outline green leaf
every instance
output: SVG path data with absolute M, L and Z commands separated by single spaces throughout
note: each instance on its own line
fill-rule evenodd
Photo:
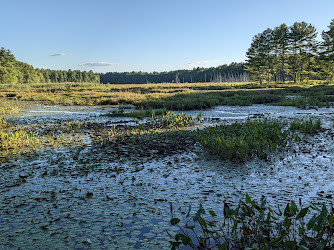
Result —
M 172 218 L 170 221 L 171 225 L 175 225 L 179 223 L 180 221 L 180 219 L 176 218 Z
M 296 219 L 296 220 L 300 220 L 298 219 L 302 218 L 307 214 L 309 207 L 303 209 L 297 214 Z
M 291 201 L 290 213 L 293 215 L 295 215 L 297 213 L 298 209 L 294 201 Z
M 214 211 L 210 210 L 209 211 L 209 212 L 212 217 L 216 217 L 217 215 Z
M 246 203 L 249 203 L 247 204 L 251 203 L 251 199 L 249 195 L 248 194 L 247 192 L 246 195 Z
M 334 228 L 334 217 L 332 213 L 329 217 L 328 222 L 330 227 L 333 228 Z
M 175 237 L 176 242 L 180 243 L 179 242 L 180 238 L 182 242 L 183 245 L 184 243 L 185 247 L 187 245 L 191 242 L 191 238 L 189 236 L 182 234 L 176 234 Z
M 189 217 L 190 215 L 191 209 L 191 205 L 189 205 L 188 213 L 187 213 L 186 217 Z
M 195 225 L 190 225 L 192 226 L 188 226 L 185 228 L 192 230 L 195 228 Z
M 219 250 L 228 250 L 228 243 L 226 242 L 224 243 L 220 246 Z
M 315 225 L 317 220 L 318 219 L 316 215 L 314 215 L 309 221 L 307 225 L 307 229 L 310 230 L 312 227 L 313 229 Z
M 287 241 L 283 243 L 284 250 L 285 249 L 296 249 L 297 243 L 298 242 L 292 241 Z
M 182 238 L 182 242 L 185 246 L 189 245 L 190 241 L 191 243 L 191 238 L 188 236 L 183 236 Z
M 302 236 L 304 233 L 304 229 L 301 227 L 299 227 L 298 230 L 300 236 Z
M 283 222 L 283 226 L 287 228 L 290 226 L 290 220 L 288 216 L 285 216 L 285 218 Z
M 173 246 L 175 250 L 175 247 L 180 245 L 182 243 L 180 242 L 169 241 L 172 246 L 172 248 Z

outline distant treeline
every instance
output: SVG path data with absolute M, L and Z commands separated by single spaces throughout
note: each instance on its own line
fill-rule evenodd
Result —
M 36 69 L 36 71 L 43 75 L 44 81 L 44 82 L 48 83 L 71 82 L 79 82 L 77 83 L 83 82 L 100 83 L 100 74 L 98 73 L 94 73 L 94 72 L 90 70 L 89 72 L 85 71 L 73 70 L 70 69 L 66 71 L 67 70 L 60 70 L 40 69 Z
M 254 36 L 250 47 L 247 52 L 247 70 L 250 74 L 251 80 L 262 82 L 269 82 L 273 81 L 277 82 L 292 81 L 296 83 L 306 80 L 317 79 L 326 79 L 330 81 L 334 81 L 334 18 L 328 27 L 328 31 L 322 31 L 321 35 L 322 41 L 317 41 L 317 31 L 313 25 L 303 22 L 296 22 L 289 28 L 285 23 L 273 29 L 269 28 L 262 32 Z
M 69 82 L 87 82 L 100 83 L 100 74 L 89 71 L 90 72 L 76 70 L 72 71 L 71 69 L 67 70 L 34 69 L 31 65 L 16 60 L 14 56 L 11 51 L 7 50 L 2 47 L 0 50 L 0 83 L 46 83 Z
M 186 82 L 190 83 L 197 82 L 240 82 L 249 81 L 248 73 L 245 70 L 245 63 L 232 63 L 228 65 L 227 64 L 216 67 L 206 68 L 195 68 L 192 70 L 178 70 L 166 72 L 155 72 L 151 73 L 143 72 L 110 72 L 100 75 L 100 81 L 103 83 L 117 84 L 136 83 L 140 84 L 147 83 L 160 83 L 167 82 L 182 83 Z

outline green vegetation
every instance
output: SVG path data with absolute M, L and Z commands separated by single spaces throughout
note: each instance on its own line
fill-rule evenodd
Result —
M 181 94 L 170 96 L 160 99 L 155 99 L 134 103 L 137 107 L 148 108 L 165 108 L 169 110 L 193 110 L 200 109 L 198 110 L 209 108 L 220 105 L 236 105 L 245 106 L 255 104 L 268 104 L 278 102 L 283 98 L 279 95 L 279 91 L 269 91 L 265 90 L 251 91 L 241 91 L 206 92 L 198 93 L 193 93 Z
M 153 123 L 155 127 L 172 129 L 173 128 L 178 128 L 187 127 L 195 125 L 195 120 L 191 115 L 187 115 L 183 113 L 177 114 L 176 114 L 173 112 L 168 111 L 167 113 L 162 115 L 162 117 L 158 118 L 159 119 L 153 121 Z
M 329 31 L 322 31 L 322 42 L 316 41 L 317 33 L 315 27 L 310 24 L 303 22 L 296 22 L 289 28 L 285 23 L 273 29 L 269 28 L 262 32 L 254 36 L 250 47 L 247 52 L 247 59 L 246 70 L 250 72 L 250 76 L 251 80 L 255 80 L 261 83 L 266 82 L 280 82 L 291 81 L 297 83 L 314 79 L 326 79 L 332 83 L 334 80 L 334 18 L 329 26 Z
M 257 121 L 249 121 L 245 123 L 235 123 L 231 125 L 222 125 L 215 127 L 210 127 L 203 130 L 198 130 L 198 139 L 202 145 L 212 153 L 220 157 L 225 160 L 240 161 L 245 161 L 256 156 L 262 159 L 267 159 L 269 153 L 278 148 L 284 148 L 288 139 L 288 131 L 282 131 L 282 125 L 276 120 L 261 120 Z
M 39 69 L 34 69 L 31 65 L 16 60 L 14 56 L 11 51 L 4 49 L 2 46 L 0 49 L 0 84 L 9 84 L 24 83 L 28 84 L 33 83 L 43 83 L 72 82 L 89 82 L 100 83 L 100 75 L 91 71 L 87 72 L 86 71 L 72 70 L 63 71 L 59 70 Z
M 303 133 L 309 134 L 313 134 L 317 132 L 321 127 L 321 121 L 322 120 L 318 119 L 314 121 L 310 119 L 310 120 L 292 121 L 289 126 L 290 130 L 295 131 L 297 130 Z
M 4 133 L 0 131 L 0 152 L 2 151 L 6 151 L 19 152 L 21 149 L 29 147 L 29 148 L 33 148 L 41 143 L 38 138 L 37 140 L 37 134 L 36 134 L 32 132 L 28 132 L 21 130 L 13 132 L 5 133 Z
M 225 64 L 217 67 L 205 68 L 195 68 L 192 70 L 178 70 L 166 72 L 155 72 L 151 73 L 143 72 L 124 72 L 120 73 L 116 72 L 109 72 L 101 75 L 101 83 L 122 84 L 128 84 L 161 83 L 185 83 L 208 82 L 248 82 L 249 78 L 248 73 L 244 71 L 245 65 L 244 63 L 232 63 L 229 65 Z
M 5 128 L 7 128 L 9 125 L 6 120 L 0 117 L 0 129 Z
M 0 103 L 0 116 L 16 114 L 19 113 L 20 109 L 16 104 L 8 102 L 4 102 Z
M 160 109 L 154 110 L 152 109 L 148 110 L 144 110 L 129 112 L 124 112 L 124 109 L 120 109 L 118 110 L 110 112 L 112 113 L 105 114 L 105 116 L 116 117 L 131 117 L 138 118 L 153 117 L 165 114 L 167 111 L 167 109 Z
M 173 124 L 178 123 L 178 127 L 172 127 L 167 123 L 161 123 L 157 118 L 155 121 L 132 127 L 126 125 L 122 126 L 115 126 L 109 129 L 98 131 L 93 136 L 93 144 L 112 149 L 113 155 L 118 155 L 118 157 L 128 157 L 126 159 L 142 157 L 152 157 L 152 155 L 157 155 L 160 157 L 174 154 L 181 151 L 182 152 L 194 146 L 193 131 L 186 130 L 186 126 L 190 126 L 190 124 L 182 124 L 183 128 L 179 123 L 179 119 L 175 114 Z
M 209 210 L 210 218 L 205 216 L 205 211 L 201 204 L 195 215 L 190 218 L 190 207 L 187 216 L 187 220 L 185 226 L 180 226 L 181 219 L 175 217 L 172 205 L 171 207 L 172 217 L 170 221 L 172 226 L 178 226 L 180 232 L 175 235 L 169 235 L 174 239 L 170 241 L 172 249 L 181 246 L 189 246 L 195 249 L 243 249 L 247 248 L 256 249 L 332 249 L 334 242 L 334 217 L 333 210 L 328 210 L 324 204 L 321 209 L 314 205 L 303 207 L 300 201 L 298 207 L 294 201 L 289 202 L 283 211 L 280 208 L 276 211 L 269 207 L 265 198 L 258 202 L 251 199 L 247 193 L 245 202 L 241 201 L 236 208 L 231 208 L 228 204 L 224 203 L 224 218 L 220 222 L 217 215 L 214 211 Z

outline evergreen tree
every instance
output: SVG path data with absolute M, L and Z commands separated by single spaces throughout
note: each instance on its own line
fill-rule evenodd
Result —
M 275 59 L 274 66 L 276 75 L 275 80 L 276 82 L 279 81 L 285 82 L 288 72 L 289 74 L 288 67 L 288 61 L 289 39 L 289 29 L 287 25 L 283 24 L 278 27 L 275 28 L 273 32 L 273 37 L 274 41 L 273 42 L 275 49 Z
M 321 44 L 320 55 L 320 60 L 322 67 L 323 65 L 322 69 L 323 73 L 327 79 L 329 79 L 330 82 L 334 82 L 334 19 L 333 19 L 328 27 L 330 29 L 327 31 L 323 31 L 321 35 L 323 40 Z
M 291 54 L 290 59 L 291 71 L 293 78 L 294 82 L 296 83 L 304 79 L 308 72 L 310 60 L 313 56 L 312 55 L 312 51 L 316 43 L 315 39 L 317 35 L 316 29 L 310 24 L 303 22 L 300 23 L 296 22 L 290 28 L 290 40 L 291 48 L 290 46 Z

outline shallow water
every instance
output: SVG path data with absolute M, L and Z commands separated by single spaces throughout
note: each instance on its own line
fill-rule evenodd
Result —
M 243 164 L 238 164 L 222 161 L 205 153 L 196 145 L 189 150 L 165 157 L 157 155 L 145 158 L 133 156 L 121 157 L 111 148 L 100 148 L 89 144 L 85 147 L 76 146 L 65 148 L 48 149 L 14 159 L 9 162 L 1 164 L 0 191 L 0 242 L 0 248 L 47 249 L 45 248 L 60 249 L 129 249 L 133 248 L 152 249 L 169 249 L 167 229 L 173 234 L 174 228 L 169 226 L 171 202 L 178 214 L 191 204 L 194 212 L 201 202 L 205 209 L 212 209 L 221 214 L 224 202 L 235 204 L 248 193 L 252 198 L 260 199 L 263 194 L 274 205 L 283 205 L 292 199 L 297 201 L 300 197 L 305 205 L 311 202 L 332 204 L 334 195 L 334 147 L 333 108 L 301 110 L 296 108 L 254 105 L 249 107 L 225 106 L 203 111 L 192 111 L 186 112 L 196 117 L 200 112 L 206 125 L 261 117 L 282 119 L 321 118 L 323 131 L 313 136 L 302 136 L 302 142 L 298 145 L 290 145 L 287 153 L 273 157 L 271 161 L 266 162 L 255 159 Z M 25 110 L 14 122 L 21 124 L 30 124 L 35 122 L 65 120 L 79 120 L 109 123 L 112 124 L 123 119 L 99 116 L 105 112 L 110 112 L 114 107 L 94 107 L 81 109 L 80 107 L 46 107 L 40 106 L 39 110 Z

